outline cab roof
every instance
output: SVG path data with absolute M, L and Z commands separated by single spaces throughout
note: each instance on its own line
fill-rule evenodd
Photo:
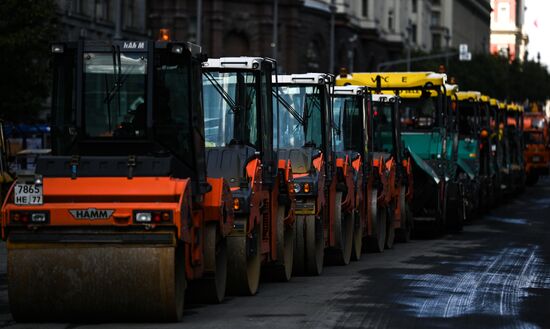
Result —
M 434 90 L 425 90 L 423 91 L 418 89 L 404 89 L 402 90 L 398 90 L 399 96 L 400 98 L 407 99 L 420 99 L 423 93 L 429 93 L 431 97 L 437 97 L 438 93 Z M 381 89 L 380 94 L 387 95 L 391 95 L 396 96 L 396 91 L 394 90 L 382 90 Z
M 499 104 L 498 100 L 494 98 L 490 98 L 490 105 L 493 106 L 499 106 Z
M 456 84 L 445 84 L 446 94 L 446 96 L 452 96 L 459 92 L 459 86 Z
M 508 104 L 506 108 L 508 112 L 509 111 L 514 111 L 523 112 L 523 107 L 521 105 L 514 103 L 510 104 Z
M 447 79 L 447 75 L 433 72 L 379 72 L 377 73 L 354 73 L 343 76 L 338 76 L 336 80 L 336 85 L 361 85 L 373 88 L 377 88 L 377 77 L 380 76 L 381 88 L 386 89 L 392 88 L 395 89 L 408 89 L 438 86 L 443 86 Z
M 265 61 L 273 62 L 273 60 L 267 58 L 259 57 L 247 57 L 244 56 L 240 57 L 228 57 L 214 58 L 210 58 L 202 65 L 205 70 L 210 68 L 215 69 L 244 69 L 255 70 L 260 69 L 261 63 Z
M 461 101 L 480 101 L 481 99 L 481 93 L 477 91 L 459 91 L 457 94 L 458 100 Z
M 285 84 L 304 84 L 308 85 L 315 84 L 326 84 L 330 83 L 334 80 L 334 76 L 330 74 L 322 73 L 307 73 L 303 74 L 275 75 L 272 76 L 272 83 Z
M 342 96 L 349 95 L 363 95 L 365 92 L 367 88 L 363 86 L 354 86 L 348 85 L 350 86 L 336 86 L 334 89 L 333 94 L 336 95 L 344 95 Z
M 387 94 L 384 93 L 380 94 L 372 94 L 372 101 L 375 102 L 393 102 L 397 100 L 398 98 L 398 97 L 392 94 Z

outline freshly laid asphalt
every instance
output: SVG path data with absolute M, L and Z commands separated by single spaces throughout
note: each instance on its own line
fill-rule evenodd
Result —
M 259 294 L 253 297 L 232 297 L 217 305 L 188 305 L 182 323 L 158 324 L 18 324 L 11 319 L 7 294 L 5 246 L 0 247 L 0 327 L 19 328 L 268 328 L 550 328 L 550 180 L 546 179 L 529 188 L 518 198 L 502 200 L 502 205 L 480 219 L 465 227 L 464 232 L 432 240 L 415 240 L 406 244 L 398 244 L 381 254 L 364 254 L 361 260 L 344 267 L 326 267 L 321 277 L 295 277 L 288 283 L 262 283 Z

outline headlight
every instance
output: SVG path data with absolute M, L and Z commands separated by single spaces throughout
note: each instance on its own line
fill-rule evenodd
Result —
M 299 183 L 295 183 L 294 186 L 294 191 L 295 193 L 299 193 L 301 191 L 301 187 Z
M 47 215 L 44 213 L 32 213 L 31 218 L 31 222 L 34 223 L 43 223 L 47 222 Z
M 135 223 L 167 223 L 172 222 L 173 215 L 171 210 L 154 210 L 150 211 L 146 210 L 138 210 L 134 212 L 134 219 Z
M 141 223 L 150 223 L 152 220 L 152 214 L 149 212 L 139 212 L 141 213 L 136 213 L 135 220 L 136 222 Z
M 22 225 L 31 224 L 49 224 L 49 212 L 39 212 L 19 211 L 15 211 L 10 213 L 10 224 L 24 224 Z

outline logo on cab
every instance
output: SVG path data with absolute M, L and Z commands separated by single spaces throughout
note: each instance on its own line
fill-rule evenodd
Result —
M 80 220 L 96 220 L 109 219 L 114 212 L 114 210 L 106 209 L 87 208 L 89 209 L 79 209 L 69 210 L 70 213 L 75 219 Z

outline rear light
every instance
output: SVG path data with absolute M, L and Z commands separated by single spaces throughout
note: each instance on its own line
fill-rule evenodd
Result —
M 238 198 L 234 198 L 233 201 L 233 209 L 237 211 L 238 210 L 240 210 L 240 199 Z
M 39 212 L 35 211 L 15 211 L 10 213 L 10 223 L 15 225 L 36 224 L 49 224 L 49 212 L 45 212 L 43 211 Z
M 153 213 L 153 221 L 156 223 L 160 223 L 161 221 L 161 216 L 160 212 L 157 212 Z
M 303 186 L 303 190 L 305 193 L 309 193 L 310 191 L 310 185 L 309 183 L 305 183 Z
M 146 210 L 141 210 L 137 211 L 134 211 L 134 222 L 139 224 L 158 223 L 165 223 L 172 222 L 172 212 L 167 210 L 154 210 L 150 211 Z

